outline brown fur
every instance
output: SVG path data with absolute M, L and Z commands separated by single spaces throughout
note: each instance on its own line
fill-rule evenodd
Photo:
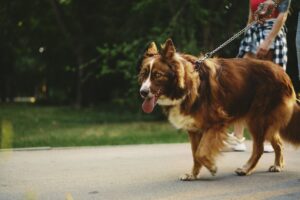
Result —
M 226 131 L 228 127 L 235 122 L 242 121 L 249 127 L 253 140 L 253 151 L 251 157 L 243 167 L 236 170 L 237 175 L 247 175 L 252 172 L 263 152 L 263 142 L 269 139 L 275 151 L 275 161 L 268 171 L 276 172 L 281 170 L 283 166 L 282 147 L 281 137 L 286 140 L 296 145 L 300 145 L 300 109 L 296 102 L 295 93 L 290 78 L 279 66 L 271 62 L 252 59 L 225 59 L 219 58 L 207 59 L 200 67 L 199 71 L 195 71 L 195 62 L 198 58 L 191 55 L 177 53 L 172 41 L 168 39 L 161 53 L 153 52 L 154 44 L 153 42 L 143 58 L 139 80 L 141 84 L 149 74 L 149 60 L 153 61 L 152 72 L 159 72 L 164 75 L 158 78 L 150 76 L 152 84 L 150 90 L 155 94 L 158 90 L 162 93 L 158 103 L 162 105 L 171 123 L 188 131 L 194 160 L 194 166 L 191 174 L 186 174 L 181 180 L 190 180 L 196 178 L 203 165 L 214 175 L 217 170 L 215 159 L 224 146 L 224 142 L 227 136 Z M 163 101 L 164 98 L 176 102 L 169 105 Z M 147 56 L 149 50 L 153 56 Z

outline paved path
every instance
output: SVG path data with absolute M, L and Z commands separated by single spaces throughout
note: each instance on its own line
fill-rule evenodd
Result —
M 285 153 L 286 169 L 280 173 L 269 173 L 265 171 L 273 162 L 274 153 L 264 154 L 254 174 L 247 177 L 238 177 L 233 172 L 235 168 L 241 166 L 248 158 L 250 152 L 239 153 L 235 152 L 225 153 L 218 160 L 219 171 L 214 178 L 204 169 L 202 173 L 202 180 L 187 182 L 178 181 L 178 177 L 190 170 L 192 161 L 189 144 L 164 144 L 162 145 L 146 145 L 85 148 L 55 149 L 40 151 L 26 151 L 0 152 L 0 200 L 9 200 L 28 199 L 55 200 L 65 199 L 69 200 L 110 199 L 153 199 L 157 200 L 166 199 L 177 199 L 181 200 L 198 199 L 213 200 L 240 199 L 300 200 L 300 151 L 286 145 Z

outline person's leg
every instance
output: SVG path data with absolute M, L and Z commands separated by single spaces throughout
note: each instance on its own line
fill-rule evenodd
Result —
M 244 142 L 245 138 L 244 137 L 244 125 L 241 123 L 235 123 L 233 128 L 234 128 L 233 136 L 236 137 L 231 140 L 233 142 L 229 142 L 233 150 L 238 151 L 244 151 L 246 150 L 246 146 Z M 252 53 L 248 53 L 250 52 L 244 54 L 243 58 L 255 58 L 255 55 Z
M 246 151 L 246 146 L 244 142 L 245 138 L 244 137 L 244 125 L 241 123 L 235 123 L 233 129 L 234 127 L 234 131 L 232 135 L 229 135 L 229 139 L 227 142 L 232 150 L 237 151 Z M 264 152 L 268 153 L 270 152 L 274 152 L 274 150 L 270 143 L 265 143 L 264 146 Z M 256 58 L 256 56 L 252 53 L 247 53 L 242 57 L 245 58 Z M 298 36 L 300 37 L 300 35 Z M 298 39 L 300 40 L 300 38 Z M 300 71 L 299 72 L 300 74 Z
M 240 123 L 236 123 L 234 126 L 234 136 L 239 139 L 240 139 L 240 140 L 244 138 L 244 125 Z
M 298 14 L 298 23 L 297 27 L 296 42 L 297 56 L 298 64 L 298 76 L 300 81 L 300 11 Z
M 245 142 L 244 133 L 244 125 L 241 123 L 235 123 L 233 128 L 234 128 L 233 132 L 232 134 L 228 134 L 228 138 L 226 144 L 227 142 L 227 147 L 229 147 L 231 151 L 246 151 L 246 148 L 247 150 L 244 140 Z

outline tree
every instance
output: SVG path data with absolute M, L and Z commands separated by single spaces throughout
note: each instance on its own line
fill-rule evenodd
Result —
M 40 101 L 51 103 L 75 104 L 77 107 L 111 101 L 122 104 L 136 104 L 138 92 L 136 80 L 136 66 L 138 58 L 147 44 L 152 40 L 161 45 L 169 36 L 173 39 L 179 51 L 197 55 L 211 51 L 222 43 L 246 25 L 248 10 L 248 1 L 230 0 L 201 1 L 197 0 L 168 0 L 164 1 L 156 0 L 132 0 L 124 1 L 88 0 L 84 1 L 76 0 L 51 0 L 45 1 L 33 0 L 29 2 L 23 1 L 8 1 L 0 0 L 0 40 L 1 44 L 0 75 L 0 95 L 2 100 L 11 99 L 15 96 L 38 96 Z M 292 0 L 292 11 L 287 22 L 288 31 L 289 54 L 288 72 L 292 77 L 297 89 L 300 89 L 297 79 L 297 70 L 294 41 L 296 28 L 296 23 L 300 2 Z M 240 39 L 237 39 L 216 54 L 222 57 L 235 57 L 238 49 Z

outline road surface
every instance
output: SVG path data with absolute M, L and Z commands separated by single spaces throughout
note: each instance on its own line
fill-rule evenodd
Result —
M 179 176 L 189 171 L 192 165 L 192 159 L 189 144 L 161 144 L 159 145 L 137 145 L 105 147 L 73 148 L 56 148 L 48 150 L 30 151 L 0 151 L 0 200 L 19 200 L 23 199 L 34 200 L 38 199 L 45 200 L 55 200 L 64 199 L 68 200 L 119 199 L 132 199 L 136 200 L 151 199 L 159 200 L 172 199 L 186 200 L 193 199 L 218 200 L 235 199 L 241 200 L 245 199 L 300 200 L 300 150 L 286 145 L 284 153 L 286 166 L 282 173 L 270 173 L 266 171 L 273 162 L 274 153 L 264 154 L 260 161 L 254 174 L 246 177 L 239 177 L 234 174 L 234 170 L 245 162 L 250 155 L 250 150 L 241 153 L 235 152 L 223 153 L 218 160 L 218 174 L 213 178 L 206 169 L 201 170 L 202 177 L 199 181 L 183 182 L 179 180 Z M 252 146 L 248 140 L 247 147 Z

